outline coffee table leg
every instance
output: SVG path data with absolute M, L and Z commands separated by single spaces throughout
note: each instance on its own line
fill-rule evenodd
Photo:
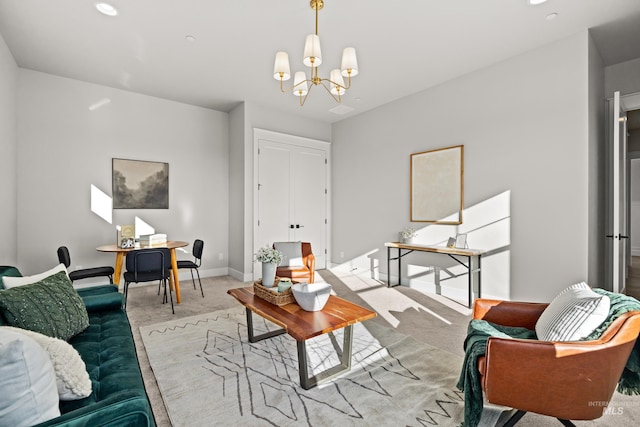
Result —
M 332 367 L 309 378 L 307 363 L 306 341 L 297 341 L 299 367 L 300 383 L 302 387 L 306 390 L 316 386 L 321 383 L 331 379 L 338 375 L 350 370 L 351 369 L 353 330 L 353 325 L 349 325 L 344 328 L 343 348 L 340 357 L 340 364 Z
M 249 342 L 254 343 L 259 341 L 286 333 L 286 329 L 280 329 L 272 331 L 267 332 L 260 335 L 254 335 L 253 325 L 252 312 L 249 308 L 245 308 L 246 312 L 247 325 Z

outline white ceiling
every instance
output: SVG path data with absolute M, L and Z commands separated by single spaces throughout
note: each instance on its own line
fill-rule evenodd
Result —
M 288 50 L 292 72 L 307 69 L 301 63 L 305 35 L 314 32 L 315 17 L 308 0 L 107 0 L 119 9 L 119 16 L 112 18 L 99 14 L 91 0 L 0 0 L 0 32 L 20 67 L 229 112 L 242 101 L 327 122 L 335 122 L 546 44 L 590 28 L 606 66 L 640 57 L 640 0 L 550 0 L 541 6 L 529 6 L 525 0 L 327 0 L 319 15 L 319 29 L 324 61 L 319 72 L 327 77 L 330 69 L 339 67 L 342 48 L 352 45 L 357 50 L 360 73 L 342 102 L 355 110 L 342 116 L 328 111 L 337 105 L 323 89 L 315 87 L 303 108 L 293 95 L 280 93 L 278 82 L 272 76 L 275 51 Z M 552 11 L 558 14 L 555 20 L 544 19 Z M 187 42 L 186 35 L 196 36 L 196 42 Z

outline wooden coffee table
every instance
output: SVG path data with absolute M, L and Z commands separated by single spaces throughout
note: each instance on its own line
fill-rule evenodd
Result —
M 287 333 L 297 341 L 300 383 L 304 389 L 309 389 L 338 375 L 349 370 L 351 366 L 353 333 L 352 328 L 355 323 L 377 317 L 375 312 L 335 296 L 331 295 L 323 310 L 314 312 L 304 311 L 298 304 L 294 303 L 281 306 L 277 306 L 254 295 L 253 286 L 240 288 L 230 289 L 227 293 L 234 297 L 245 307 L 249 341 L 253 343 L 271 337 Z M 345 328 L 342 351 L 338 351 L 340 363 L 324 371 L 309 377 L 307 362 L 306 340 L 337 330 Z M 272 331 L 259 335 L 254 335 L 252 313 L 256 313 L 262 317 L 282 327 L 282 329 Z

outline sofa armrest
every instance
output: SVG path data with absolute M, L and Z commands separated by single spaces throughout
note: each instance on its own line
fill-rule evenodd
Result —
M 118 310 L 122 308 L 123 300 L 123 295 L 116 292 L 100 295 L 94 295 L 86 296 L 82 298 L 88 313 L 94 313 L 113 310 Z
M 538 319 L 544 310 L 549 305 L 546 303 L 531 303 L 484 299 L 475 299 L 473 311 L 473 319 L 480 320 L 485 320 L 489 322 L 512 327 L 522 327 L 533 330 Z

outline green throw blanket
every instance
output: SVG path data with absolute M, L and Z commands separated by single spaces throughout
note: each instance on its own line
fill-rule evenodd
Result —
M 526 339 L 537 339 L 534 331 L 519 327 L 509 327 L 495 324 L 482 320 L 471 320 L 468 327 L 468 334 L 464 343 L 465 355 L 462 370 L 457 386 L 465 395 L 464 427 L 476 427 L 480 420 L 483 408 L 483 395 L 477 365 L 478 357 L 483 356 L 486 351 L 487 339 L 492 336 L 505 338 Z M 640 303 L 634 298 L 600 289 L 592 289 L 597 293 L 608 296 L 610 300 L 610 310 L 608 318 L 590 335 L 583 340 L 597 340 L 616 318 L 629 311 L 640 311 Z M 618 384 L 618 392 L 626 394 L 640 394 L 640 340 L 637 340 Z

